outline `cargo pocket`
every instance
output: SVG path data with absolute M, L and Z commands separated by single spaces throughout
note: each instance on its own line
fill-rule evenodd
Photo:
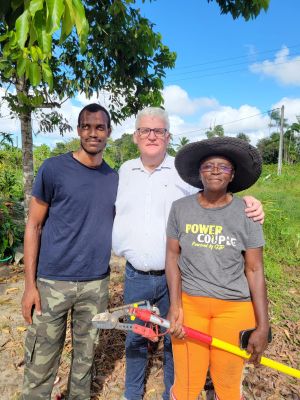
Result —
M 25 351 L 24 360 L 26 365 L 30 364 L 32 361 L 36 344 L 37 340 L 37 336 L 35 333 L 29 332 L 27 335 L 25 343 Z

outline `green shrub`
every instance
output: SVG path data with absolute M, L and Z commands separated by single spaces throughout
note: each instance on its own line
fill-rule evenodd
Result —
M 282 174 L 277 176 L 277 165 L 264 165 L 262 175 L 258 181 L 254 186 L 247 190 L 247 194 L 250 194 L 262 201 L 266 216 L 264 226 L 264 234 L 266 241 L 264 252 L 264 264 L 268 288 L 269 298 L 272 304 L 273 318 L 278 319 L 289 316 L 290 319 L 297 318 L 295 310 L 298 303 L 296 297 L 291 295 L 290 290 L 293 290 L 299 283 L 295 281 L 300 262 L 300 209 L 299 204 L 300 182 L 300 164 L 283 165 Z
M 21 149 L 16 148 L 12 147 L 7 147 L 4 149 L 0 149 L 0 191 L 2 198 L 13 200 L 23 200 L 23 185 L 22 162 L 22 153 Z
M 0 200 L 0 260 L 10 256 L 13 256 L 16 248 L 21 241 L 22 235 L 22 229 L 13 221 L 8 205 L 11 205 L 11 203 L 6 203 Z

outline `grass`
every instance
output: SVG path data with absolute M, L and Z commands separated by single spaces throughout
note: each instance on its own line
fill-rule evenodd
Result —
M 264 166 L 262 175 L 256 184 L 242 194 L 250 194 L 261 200 L 266 214 L 266 219 L 264 225 L 264 231 L 266 242 L 264 257 L 265 270 L 268 286 L 269 297 L 272 305 L 272 319 L 279 320 L 287 318 L 293 320 L 299 320 L 300 296 L 299 290 L 300 284 L 299 270 L 300 266 L 300 203 L 299 199 L 300 187 L 300 164 L 297 165 L 283 166 L 282 174 L 277 176 L 277 165 L 268 165 Z

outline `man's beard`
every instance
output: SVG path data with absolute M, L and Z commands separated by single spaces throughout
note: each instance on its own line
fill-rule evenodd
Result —
M 104 148 L 102 148 L 96 151 L 91 151 L 86 148 L 82 140 L 81 141 L 81 146 L 84 151 L 88 154 L 92 156 L 95 156 L 100 153 L 104 151 L 103 150 Z M 104 147 L 107 145 L 105 143 L 105 146 Z

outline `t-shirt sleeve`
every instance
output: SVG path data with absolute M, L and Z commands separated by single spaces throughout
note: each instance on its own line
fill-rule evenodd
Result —
M 54 190 L 53 179 L 52 171 L 50 163 L 46 160 L 39 169 L 34 182 L 32 193 L 33 196 L 49 204 L 51 203 L 51 198 L 52 200 Z
M 179 232 L 178 225 L 176 217 L 176 213 L 174 203 L 173 203 L 170 211 L 167 226 L 167 230 L 166 232 L 168 237 L 179 240 Z
M 246 248 L 256 248 L 264 246 L 265 242 L 263 232 L 262 225 L 258 222 L 254 222 L 251 218 L 247 218 L 248 224 L 248 239 L 246 244 Z

